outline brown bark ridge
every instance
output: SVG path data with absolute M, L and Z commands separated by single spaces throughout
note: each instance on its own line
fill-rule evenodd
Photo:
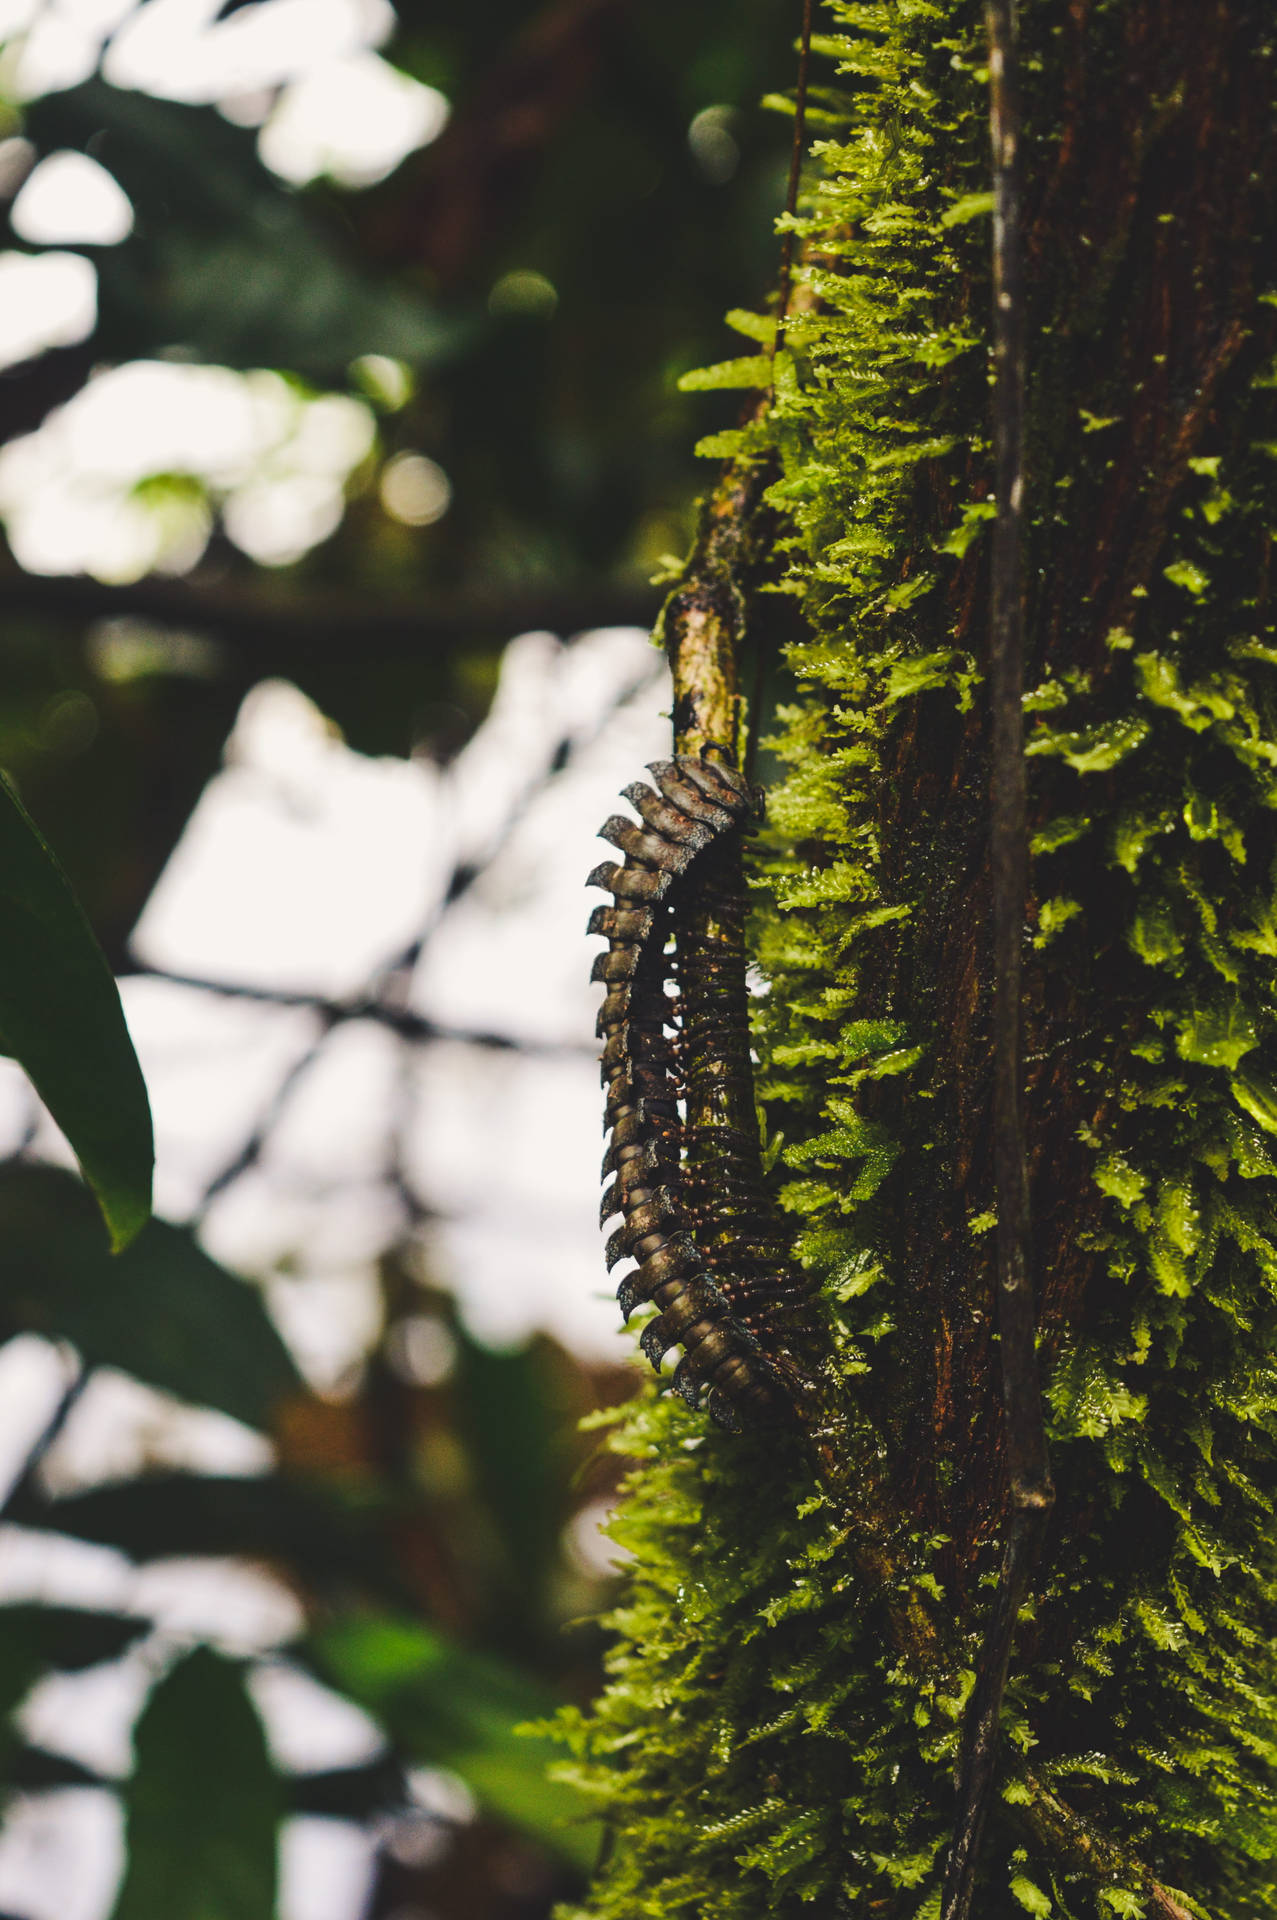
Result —
M 1255 304 L 1272 264 L 1257 237 L 1273 231 L 1272 19 L 1244 0 L 1127 5 L 1117 60 L 1099 69 L 1090 0 L 1069 0 L 1051 61 L 1056 127 L 1030 147 L 1025 230 L 1028 351 L 1025 604 L 1030 686 L 1053 678 L 1084 686 L 1095 718 L 1129 697 L 1129 630 L 1174 630 L 1176 603 L 1162 576 L 1194 458 L 1242 453 L 1253 430 L 1249 383 L 1277 344 L 1273 310 Z M 938 1177 L 900 1192 L 901 1365 L 880 1398 L 891 1433 L 898 1501 L 921 1535 L 949 1536 L 939 1567 L 958 1620 L 980 1618 L 979 1580 L 1008 1525 L 1008 1482 L 1015 1478 L 999 1364 L 993 1235 L 972 1237 L 971 1217 L 995 1210 L 994 958 L 989 939 L 993 886 L 986 807 L 990 748 L 984 721 L 939 702 L 909 704 L 887 742 L 876 823 L 886 898 L 917 903 L 908 925 L 884 938 L 868 969 L 868 1014 L 911 1018 L 931 1042 L 928 1116 Z M 1023 927 L 1027 1166 L 1035 1226 L 1031 1282 L 1038 1299 L 1044 1360 L 1088 1334 L 1113 1283 L 1095 1249 L 1104 1201 L 1092 1178 L 1092 1142 L 1112 1117 L 1112 1095 L 1076 1067 L 1091 1009 L 1104 1004 L 1107 978 L 1128 989 L 1135 964 L 1102 914 L 1105 880 L 1088 848 L 1091 952 L 1075 969 L 1048 964 L 1028 944 L 1040 901 L 1030 892 Z M 1150 1874 L 1044 1790 L 1028 1823 L 1067 1867 L 1144 1889 L 1151 1917 L 1184 1920 L 1188 1909 Z M 1075 1469 L 1048 1530 L 1044 1576 L 1086 1529 L 1096 1487 Z M 979 631 L 992 588 L 987 556 L 971 555 L 950 588 L 952 632 Z M 1057 761 L 1035 761 L 1029 786 L 1030 833 L 1078 801 Z M 889 1082 L 861 1097 L 865 1112 L 903 1125 L 903 1089 Z M 1050 1659 L 1054 1624 L 1048 1616 L 1025 1628 L 1025 1659 Z M 942 480 L 919 509 L 944 524 Z M 1048 83 L 1029 85 L 1028 125 Z M 970 497 L 984 498 L 991 475 L 975 472 Z M 1105 775 L 1092 789 L 1105 807 Z
M 990 81 L 990 124 L 994 186 L 992 270 L 994 363 L 993 431 L 996 519 L 992 544 L 988 675 L 991 745 L 989 852 L 992 902 L 993 1145 L 1000 1378 L 1010 1512 L 995 1603 L 980 1653 L 974 1689 L 964 1715 L 955 1822 L 942 1897 L 942 1920 L 967 1920 L 999 1752 L 1001 1711 L 1020 1607 L 1029 1589 L 1054 1495 L 1043 1416 L 1031 1268 L 1031 1211 L 1025 1148 L 1022 1041 L 1022 943 L 1027 895 L 1027 788 L 1024 752 L 1024 628 L 1023 611 L 1025 332 L 1022 218 L 1023 174 L 1016 0 L 990 0 L 986 10 Z
M 1063 117 L 1045 158 L 1032 152 L 1025 213 L 1029 318 L 1027 451 L 1029 685 L 1060 673 L 1087 673 L 1095 712 L 1122 656 L 1105 643 L 1116 629 L 1161 608 L 1175 624 L 1159 569 L 1192 457 L 1235 449 L 1246 433 L 1248 381 L 1277 342 L 1276 314 L 1256 327 L 1257 235 L 1270 226 L 1274 156 L 1270 80 L 1254 5 L 1138 4 L 1126 8 L 1120 86 L 1090 70 L 1089 0 L 1071 0 L 1064 22 Z M 884 942 L 868 973 L 866 1013 L 911 1014 L 932 1041 L 930 1124 L 943 1177 L 912 1196 L 899 1247 L 910 1303 L 894 1417 L 900 1500 L 923 1530 L 949 1533 L 946 1576 L 960 1606 L 1000 1521 L 1005 1473 L 989 1239 L 970 1235 L 969 1218 L 992 1208 L 990 879 L 985 808 L 988 751 L 982 719 L 912 702 L 887 741 L 877 823 L 885 896 L 920 903 L 905 936 Z M 1034 1210 L 1034 1270 L 1044 1357 L 1087 1327 L 1104 1275 L 1087 1247 L 1102 1210 L 1085 1139 L 1106 1117 L 1102 1097 L 1073 1069 L 1097 978 L 1114 957 L 1101 929 L 1090 976 L 1046 967 L 1026 949 L 1024 990 L 1028 1175 Z M 973 554 L 957 573 L 949 598 L 955 637 L 979 628 L 989 586 L 983 559 Z M 1054 764 L 1036 761 L 1029 788 L 1031 833 L 1061 810 L 1062 782 Z M 888 1122 L 899 1113 L 900 1092 L 888 1083 L 865 1103 Z M 983 498 L 990 476 L 974 473 L 971 497 Z

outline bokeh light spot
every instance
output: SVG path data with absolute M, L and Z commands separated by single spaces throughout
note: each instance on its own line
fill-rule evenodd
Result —
M 699 111 L 691 121 L 688 133 L 688 144 L 699 171 L 710 184 L 718 185 L 725 184 L 733 178 L 740 164 L 740 147 L 733 130 L 738 118 L 734 108 L 724 105 L 712 105 Z
M 393 1370 L 409 1384 L 428 1388 L 440 1386 L 452 1373 L 456 1358 L 456 1342 L 445 1322 L 436 1315 L 414 1314 L 399 1319 L 388 1330 L 385 1341 L 386 1358 Z
M 380 496 L 383 507 L 392 517 L 409 526 L 420 527 L 432 524 L 442 517 L 450 505 L 453 490 L 447 476 L 436 462 L 417 452 L 403 452 L 394 456 L 384 468 L 380 482 Z
M 376 424 L 369 405 L 349 395 L 307 396 L 276 373 L 139 360 L 103 371 L 35 431 L 0 448 L 0 515 L 16 559 L 28 571 L 49 574 L 87 572 L 104 581 L 127 583 L 152 570 L 181 573 L 195 566 L 205 550 L 220 505 L 229 538 L 265 565 L 288 565 L 334 531 L 343 516 L 346 480 L 374 449 Z M 42 255 L 35 263 L 26 256 L 7 256 L 25 266 L 70 259 L 92 276 L 92 266 L 75 255 Z M 8 315 L 0 303 L 0 341 Z
M 552 282 L 542 273 L 529 269 L 514 269 L 502 276 L 494 285 L 489 295 L 488 305 L 491 315 L 500 318 L 520 318 L 549 319 L 558 307 L 558 293 Z
M 11 224 L 18 237 L 37 244 L 81 243 L 108 246 L 120 243 L 133 231 L 134 219 L 131 203 L 111 174 L 89 155 L 68 149 L 50 154 L 35 167 L 16 196 L 11 212 Z
M 97 736 L 99 729 L 99 715 L 93 700 L 82 691 L 71 689 L 54 696 L 44 707 L 37 723 L 37 743 L 46 751 L 62 756 L 70 757 L 86 750 Z
M 386 177 L 408 154 L 437 138 L 448 118 L 448 102 L 442 94 L 394 68 L 371 52 L 362 52 L 306 72 L 285 87 L 259 135 L 258 148 L 263 162 L 281 177 L 298 186 L 324 175 L 347 187 L 366 187 Z
M 52 347 L 73 345 L 85 339 L 93 331 L 97 316 L 97 275 L 90 261 L 77 254 L 51 250 L 36 256 L 9 251 L 0 253 L 0 367 L 14 365 Z
M 350 366 L 351 378 L 376 405 L 388 413 L 400 410 L 413 395 L 414 385 L 410 369 L 402 362 L 382 354 L 370 353 L 358 357 Z
M 291 565 L 334 531 L 340 522 L 345 502 L 341 485 L 323 474 L 296 474 L 289 477 L 259 480 L 231 493 L 224 506 L 225 529 L 231 540 L 260 565 L 273 566 Z

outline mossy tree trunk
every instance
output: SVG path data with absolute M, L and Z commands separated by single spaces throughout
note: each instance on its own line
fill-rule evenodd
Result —
M 976 1913 L 1268 1916 L 1277 1891 L 1277 642 L 1269 579 L 1277 496 L 1277 179 L 1272 6 L 1254 0 L 1031 0 L 1022 8 L 1029 367 L 1026 592 L 1031 899 L 1025 938 L 1026 1114 L 1041 1352 L 1057 1499 L 1018 1639 L 1003 1719 L 1003 1755 Z M 777 356 L 731 363 L 702 382 L 776 384 L 773 403 L 709 449 L 738 462 L 775 462 L 776 574 L 801 602 L 808 635 L 788 650 L 795 678 L 755 939 L 772 988 L 759 1013 L 766 1113 L 802 1260 L 821 1274 L 852 1468 L 818 1484 L 801 1445 L 712 1435 L 684 1408 L 644 1401 L 616 1440 L 639 1461 L 616 1534 L 636 1555 L 607 1694 L 566 1732 L 616 1835 L 588 1912 L 595 1915 L 934 1917 L 954 1807 L 953 1773 L 1007 1520 L 994 1293 L 986 648 L 990 523 L 988 174 L 982 9 L 968 0 L 828 1 L 797 279 L 806 299 Z M 739 321 L 765 348 L 768 321 Z

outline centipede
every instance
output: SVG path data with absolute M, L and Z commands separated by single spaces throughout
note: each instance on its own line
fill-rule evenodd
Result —
M 811 1292 L 808 1278 L 795 1267 L 784 1232 L 763 1190 L 758 1138 L 727 1126 L 693 1126 L 683 1112 L 682 1066 L 692 1045 L 718 1085 L 753 1089 L 744 967 L 725 963 L 724 942 L 689 925 L 688 902 L 711 903 L 710 927 L 738 927 L 745 913 L 741 847 L 762 816 L 763 792 L 746 781 L 726 748 L 708 746 L 703 752 L 650 763 L 655 788 L 637 780 L 622 792 L 639 819 L 613 814 L 599 832 L 624 858 L 596 866 L 588 881 L 612 896 L 590 916 L 588 930 L 609 940 L 591 973 L 607 990 L 598 1015 L 606 1140 L 599 1225 L 621 1216 L 605 1247 L 609 1271 L 626 1258 L 636 1262 L 617 1288 L 623 1318 L 649 1303 L 658 1309 L 641 1333 L 640 1346 L 658 1374 L 669 1351 L 683 1348 L 669 1385 L 728 1431 L 792 1416 L 807 1381 L 785 1343 L 787 1314 Z

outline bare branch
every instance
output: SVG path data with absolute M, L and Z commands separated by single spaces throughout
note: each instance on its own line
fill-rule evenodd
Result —
M 650 626 L 659 602 L 651 588 L 602 582 L 578 587 L 529 591 L 503 596 L 440 597 L 431 602 L 381 603 L 334 593 L 272 596 L 268 592 L 197 575 L 179 581 L 148 578 L 124 586 L 108 585 L 84 577 L 48 578 L 13 572 L 0 582 L 0 613 L 74 623 L 124 617 L 205 634 L 249 655 L 255 672 L 279 665 L 345 661 L 356 652 L 381 659 L 441 657 L 486 634 L 501 642 L 520 632 L 542 629 L 565 635 L 611 625 Z
M 1104 1883 L 1138 1889 L 1145 1895 L 1147 1920 L 1200 1920 L 1200 1910 L 1185 1904 L 1182 1896 L 1163 1885 L 1140 1859 L 1078 1815 L 1032 1775 L 1026 1780 L 1033 1798 L 1020 1809 L 1027 1825 L 1063 1868 L 1086 1875 L 1091 1884 Z

